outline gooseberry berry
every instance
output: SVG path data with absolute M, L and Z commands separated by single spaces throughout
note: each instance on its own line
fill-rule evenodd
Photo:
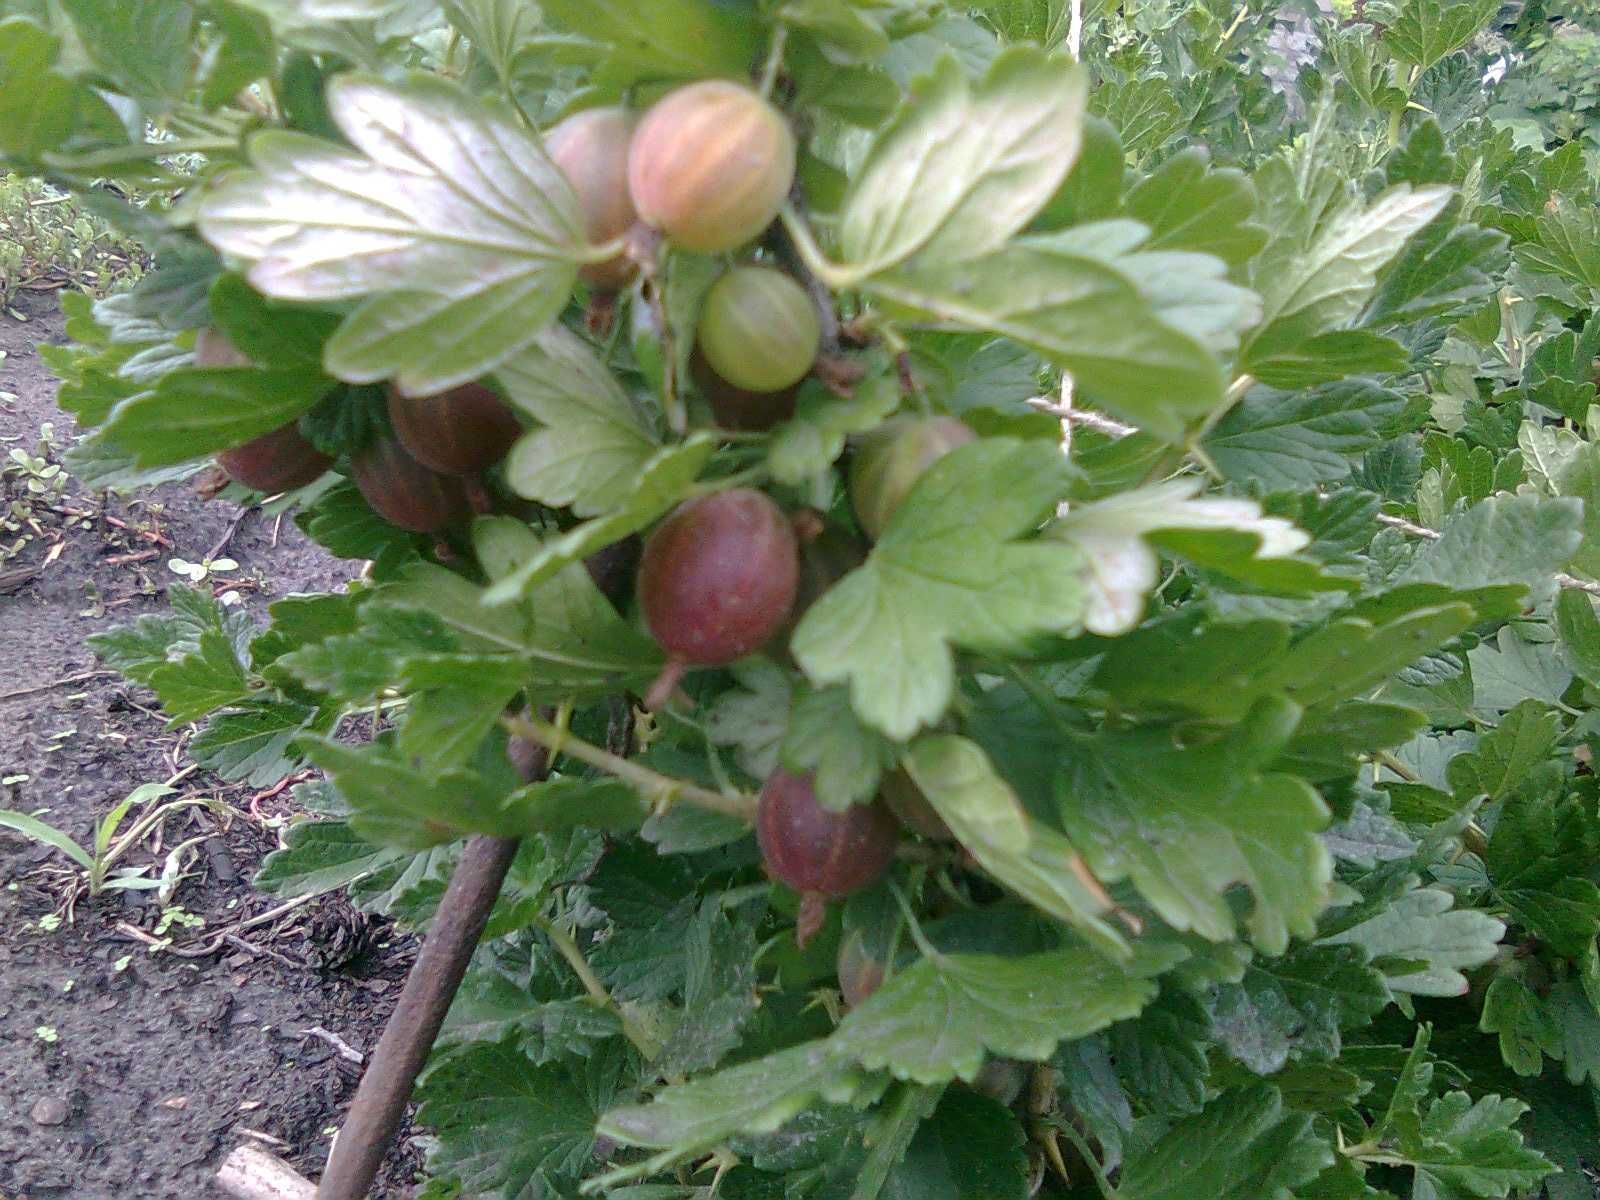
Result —
M 219 454 L 216 460 L 230 478 L 253 489 L 271 495 L 304 487 L 322 476 L 334 461 L 320 452 L 300 434 L 297 422 L 291 422 L 279 428 Z
M 793 605 L 798 577 L 798 549 L 793 528 L 777 505 L 761 492 L 736 487 L 690 500 L 677 507 L 650 535 L 643 548 L 638 577 L 638 596 L 648 629 L 669 656 L 668 665 L 646 699 L 653 708 L 663 703 L 688 667 L 724 665 L 759 649 L 785 621 Z
M 696 346 L 691 352 L 689 364 L 691 377 L 699 391 L 709 402 L 716 424 L 723 429 L 754 432 L 765 432 L 794 416 L 799 383 L 772 393 L 757 392 L 737 387 L 720 377 L 706 361 Z
M 811 370 L 820 343 L 820 323 L 810 296 L 793 278 L 774 268 L 748 265 L 734 268 L 721 276 L 704 297 L 696 331 L 696 346 L 715 373 L 735 387 L 759 393 L 777 392 L 799 382 Z
M 722 253 L 751 241 L 774 220 L 793 182 L 796 154 L 795 139 L 782 115 L 747 86 L 721 79 L 696 82 L 670 92 L 644 115 L 635 131 L 628 155 L 628 188 L 639 219 L 662 232 L 680 248 L 701 253 Z
M 439 473 L 416 461 L 393 436 L 379 436 L 351 458 L 351 472 L 358 489 L 371 507 L 388 522 L 405 530 L 422 533 L 439 532 L 466 515 L 470 507 L 462 477 Z
M 545 149 L 568 181 L 579 202 L 588 241 L 598 245 L 614 241 L 626 234 L 638 219 L 628 189 L 629 150 L 635 123 L 633 114 L 618 105 L 582 110 L 560 121 L 545 134 Z M 615 290 L 627 285 L 637 272 L 637 265 L 624 253 L 609 260 L 584 266 L 579 275 L 594 287 Z
M 392 386 L 388 392 L 388 412 L 397 438 L 413 459 L 431 469 L 448 474 L 474 474 L 498 463 L 524 431 L 512 411 L 496 393 L 480 383 L 470 383 L 428 396 L 406 396 Z
M 899 828 L 884 808 L 874 802 L 853 805 L 837 811 L 822 807 L 815 794 L 813 776 L 777 769 L 767 779 L 761 791 L 756 820 L 758 842 L 767 869 L 775 878 L 799 892 L 831 898 L 843 896 L 870 886 L 885 873 L 894 857 Z

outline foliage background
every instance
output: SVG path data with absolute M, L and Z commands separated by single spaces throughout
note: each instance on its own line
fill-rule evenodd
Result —
M 422 1118 L 438 1132 L 429 1195 L 569 1196 L 583 1181 L 615 1197 L 1024 1196 L 1033 1186 L 1141 1197 L 1589 1196 L 1580 1159 L 1600 1142 L 1600 819 L 1592 763 L 1600 653 L 1595 362 L 1600 343 L 1595 106 L 1600 15 L 1592 3 L 1086 4 L 1081 55 L 1092 82 L 1076 160 L 1008 229 L 994 212 L 944 245 L 990 241 L 995 287 L 937 332 L 921 327 L 954 308 L 936 241 L 885 248 L 883 222 L 920 197 L 871 185 L 873 165 L 929 145 L 913 117 L 872 138 L 908 94 L 912 114 L 986 95 L 1000 109 L 1075 103 L 1021 41 L 1059 51 L 1072 22 L 1057 0 L 818 2 L 728 6 L 360 0 L 153 5 L 10 3 L 0 27 L 0 153 L 151 248 L 156 266 L 131 292 L 73 306 L 61 401 L 92 432 L 69 460 L 86 481 L 128 487 L 192 470 L 195 458 L 298 416 L 333 450 L 359 438 L 364 382 L 489 371 L 537 426 L 502 482 L 546 509 L 547 528 L 485 520 L 470 547 L 482 575 L 427 563 L 432 547 L 383 526 L 337 477 L 303 497 L 303 526 L 337 553 L 374 562 L 371 587 L 280 602 L 264 632 L 180 588 L 171 614 L 99 640 L 106 661 L 156 690 L 174 720 L 204 722 L 193 753 L 223 775 L 269 783 L 309 759 L 330 777 L 298 793 L 312 815 L 260 882 L 285 895 L 346 885 L 364 907 L 425 927 L 467 831 L 529 834 L 423 1089 Z M 927 605 L 923 653 L 895 662 L 842 638 L 839 599 L 800 627 L 793 656 L 695 677 L 695 710 L 633 727 L 613 693 L 650 677 L 653 649 L 586 585 L 576 558 L 665 511 L 691 484 L 764 462 L 780 494 L 823 502 L 843 443 L 902 402 L 882 353 L 848 402 L 816 401 L 758 452 L 672 436 L 672 342 L 714 267 L 680 255 L 666 265 L 664 318 L 608 343 L 583 343 L 559 233 L 570 214 L 533 164 L 518 313 L 564 317 L 532 344 L 502 326 L 458 352 L 414 333 L 507 307 L 446 263 L 420 273 L 440 309 L 379 272 L 310 284 L 273 255 L 249 201 L 262 186 L 290 205 L 294 167 L 355 141 L 352 112 L 423 111 L 460 129 L 548 123 L 571 105 L 759 61 L 776 24 L 809 141 L 801 178 L 841 292 L 894 315 L 926 400 L 988 434 L 908 510 L 934 548 L 922 571 L 988 553 L 992 579 L 1048 564 L 1057 625 L 973 584 L 967 607 Z M 636 792 L 570 759 L 552 782 L 520 788 L 505 766 L 498 714 L 513 699 L 572 706 L 573 732 L 659 775 L 742 795 L 776 762 L 829 772 L 829 793 L 864 799 L 890 763 L 910 771 L 983 869 L 934 859 L 839 907 L 810 951 L 793 945 L 793 898 L 764 883 L 743 824 L 685 805 L 647 814 Z M 834 952 L 858 937 L 898 968 L 878 997 L 839 1020 Z M 589 468 L 619 434 L 631 487 L 561 493 L 543 426 Z M 264 369 L 216 377 L 191 366 L 192 329 L 214 322 L 260 346 Z M 1116 304 L 1004 313 L 1011 293 L 1095 278 Z M 979 508 L 1013 524 L 978 546 L 930 533 Z M 1060 369 L 1078 383 L 1069 470 L 1056 450 Z M 354 745 L 334 733 L 386 710 L 399 718 L 378 741 Z M 980 604 L 1016 627 L 986 646 L 962 614 Z M 1074 885 L 1071 861 L 1110 885 L 1114 909 Z M 264 122 L 319 140 L 244 142 Z M 1019 540 L 1064 498 L 1071 507 L 1042 540 Z M 348 67 L 389 80 L 324 91 Z M 463 90 L 402 78 L 402 67 L 460 80 Z

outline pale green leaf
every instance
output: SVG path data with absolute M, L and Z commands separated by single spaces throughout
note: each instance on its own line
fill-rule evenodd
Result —
M 764 779 L 778 766 L 780 749 L 789 723 L 794 690 L 789 673 L 767 659 L 751 658 L 731 665 L 729 669 L 740 685 L 720 694 L 705 715 L 705 727 L 708 739 L 716 746 L 732 747 L 739 766 L 753 778 Z
M 940 716 L 951 700 L 955 679 L 954 647 L 1013 654 L 1038 634 L 1071 629 L 1081 621 L 1084 595 L 1078 553 L 1060 543 L 1013 540 L 1034 530 L 1064 493 L 1070 469 L 1056 446 L 988 437 L 951 452 L 919 479 L 864 565 L 844 577 L 810 609 L 792 637 L 791 650 L 809 677 L 819 685 L 849 682 L 853 707 L 866 723 L 895 740 L 904 740 Z
M 553 323 L 535 341 L 496 369 L 495 376 L 510 402 L 533 417 L 542 427 L 522 437 L 504 463 L 507 483 L 521 495 L 555 508 L 571 507 L 577 515 L 588 517 L 607 511 L 657 450 L 657 443 L 632 401 L 591 348 L 563 325 Z
M 1208 152 L 1202 147 L 1189 147 L 1166 160 L 1154 173 L 1137 183 L 1123 200 L 1123 212 L 1150 228 L 1149 249 L 1176 249 L 1211 254 L 1235 266 L 1250 259 L 1267 241 L 1267 232 L 1256 220 L 1256 194 L 1247 176 L 1238 170 L 1211 168 Z
M 767 457 L 775 480 L 793 486 L 827 469 L 839 456 L 849 435 L 872 430 L 900 404 L 899 382 L 885 375 L 875 375 L 858 384 L 851 398 L 840 398 L 815 381 L 805 384 L 799 396 L 794 417 L 774 430 Z
M 476 328 L 471 361 L 413 370 L 410 384 L 460 382 L 527 344 L 566 301 L 585 250 L 582 221 L 570 189 L 533 134 L 506 112 L 488 107 L 444 79 L 414 75 L 399 83 L 353 73 L 339 77 L 329 86 L 329 109 L 355 151 L 307 134 L 279 131 L 260 133 L 249 144 L 255 169 L 230 177 L 208 195 L 200 211 L 200 229 L 217 248 L 249 262 L 248 279 L 259 291 L 287 300 L 334 300 L 398 290 L 434 297 L 431 318 L 466 307 Z M 409 348 L 400 331 L 420 325 L 405 318 L 417 309 L 415 297 L 395 301 L 379 296 L 353 318 L 358 333 L 343 334 L 331 361 L 362 343 L 361 376 L 370 378 L 386 357 L 395 371 L 438 355 L 439 344 Z M 501 308 L 512 292 L 521 298 L 513 315 Z M 483 295 L 498 298 L 493 310 L 472 302 Z M 372 344 L 387 345 L 385 354 L 373 355 Z M 468 332 L 457 320 L 451 335 Z
M 1220 366 L 1200 335 L 1167 320 L 1157 301 L 1141 292 L 1140 279 L 1115 260 L 1057 237 L 1018 239 L 982 257 L 954 263 L 923 264 L 919 258 L 863 281 L 862 288 L 927 318 L 1011 338 L 1070 371 L 1085 396 L 1157 436 L 1173 442 L 1182 437 L 1186 422 L 1210 411 L 1222 398 L 1223 382 Z
M 922 959 L 893 977 L 842 1022 L 828 1044 L 836 1054 L 923 1084 L 975 1077 L 988 1054 L 1031 1061 L 1048 1059 L 1060 1042 L 1085 1036 L 1136 1014 L 1157 994 L 1152 976 L 1173 964 L 1173 954 L 1152 953 L 1125 968 L 1086 948 L 1012 957 L 982 954 L 954 954 Z
M 556 26 L 596 43 L 601 64 L 597 75 L 620 89 L 635 81 L 745 75 L 758 50 L 759 25 L 740 9 L 701 0 L 543 0 L 539 11 Z
M 941 59 L 930 75 L 916 81 L 907 104 L 881 133 L 853 181 L 839 225 L 842 257 L 862 276 L 882 272 L 914 255 L 922 266 L 945 264 L 995 252 L 1039 210 L 1060 185 L 1076 155 L 1087 86 L 1085 73 L 1065 59 L 1051 59 L 1031 47 L 1002 52 L 979 85 L 973 86 L 952 56 Z
M 647 1104 L 614 1109 L 601 1116 L 596 1132 L 631 1145 L 688 1152 L 715 1144 L 736 1133 L 774 1132 L 821 1096 L 842 1104 L 871 1086 L 871 1080 L 834 1052 L 832 1040 L 806 1042 L 753 1061 L 662 1090 Z
M 1519 584 L 1529 588 L 1531 602 L 1538 605 L 1553 596 L 1554 577 L 1580 545 L 1582 507 L 1574 501 L 1550 499 L 1531 493 L 1492 496 L 1450 520 L 1439 538 L 1422 546 L 1395 582 L 1436 582 L 1462 590 L 1497 584 Z
M 1383 5 L 1383 41 L 1396 57 L 1423 70 L 1465 46 L 1477 32 L 1500 9 L 1497 0 L 1398 0 Z
M 1169 924 L 1219 942 L 1234 937 L 1237 917 L 1225 894 L 1241 883 L 1253 894 L 1254 906 L 1244 919 L 1257 946 L 1267 953 L 1282 953 L 1290 936 L 1311 936 L 1333 875 L 1331 857 L 1317 834 L 1328 824 L 1328 811 L 1318 794 L 1300 778 L 1265 771 L 1293 734 L 1301 711 L 1285 700 L 1262 700 L 1242 723 L 1216 739 L 1180 748 L 1170 730 L 1160 728 L 1079 739 L 1064 755 L 1066 772 L 1057 794 L 1065 829 L 1098 878 L 1109 883 L 1128 878 Z
M 153 391 L 142 391 L 117 405 L 102 432 L 140 466 L 160 466 L 192 460 L 236 445 L 283 426 L 312 408 L 330 388 L 333 382 L 317 368 L 292 367 L 279 369 L 200 368 L 170 371 Z
M 894 765 L 894 747 L 882 735 L 862 724 L 851 706 L 847 689 L 840 687 L 804 691 L 794 703 L 781 744 L 781 759 L 786 770 L 814 773 L 814 792 L 823 808 L 840 809 L 869 800 L 876 792 L 881 774 Z
M 1360 946 L 1373 960 L 1398 959 L 1402 966 L 1386 973 L 1388 986 L 1395 991 L 1427 996 L 1457 996 L 1465 994 L 1469 985 L 1461 969 L 1480 966 L 1492 958 L 1506 929 L 1503 923 L 1480 911 L 1454 910 L 1455 899 L 1450 893 L 1436 888 L 1415 888 L 1402 894 L 1394 903 L 1363 923 L 1320 939 L 1327 944 Z
M 1292 351 L 1310 337 L 1347 326 L 1356 318 L 1372 294 L 1379 271 L 1399 252 L 1406 240 L 1434 219 L 1452 195 L 1445 187 L 1412 188 L 1403 185 L 1386 191 L 1368 206 L 1353 205 L 1328 222 L 1308 246 L 1300 246 L 1295 238 L 1283 238 L 1257 260 L 1254 279 L 1265 303 L 1263 322 L 1248 339 L 1244 359 L 1250 370 Z

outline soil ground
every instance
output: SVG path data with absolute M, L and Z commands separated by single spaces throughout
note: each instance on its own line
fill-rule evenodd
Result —
M 314 1177 L 361 1073 L 338 1045 L 363 1054 L 375 1045 L 410 962 L 413 942 L 329 895 L 232 934 L 239 923 L 280 903 L 253 890 L 249 881 L 291 812 L 287 790 L 267 795 L 193 771 L 175 785 L 184 793 L 217 797 L 234 811 L 218 818 L 197 807 L 174 817 L 126 861 L 157 864 L 183 840 L 208 834 L 171 902 L 205 926 L 169 928 L 170 949 L 147 946 L 164 913 L 151 892 L 113 892 L 66 907 L 74 878 L 63 855 L 0 829 L 0 1200 L 178 1200 L 220 1195 L 209 1182 L 221 1158 L 236 1144 L 254 1140 Z M 239 510 L 225 502 L 205 503 L 185 484 L 121 501 L 71 488 L 20 553 L 0 561 L 0 806 L 32 813 L 87 842 L 95 820 L 139 784 L 167 781 L 186 767 L 182 749 L 192 729 L 169 730 L 151 695 L 100 668 L 84 637 L 163 609 L 173 556 L 199 561 L 224 541 L 245 606 L 260 615 L 270 600 L 291 592 L 338 587 L 354 566 L 328 558 L 289 522 L 249 510 L 228 536 Z M 65 446 L 72 421 L 54 408 L 55 381 L 34 347 L 64 337 L 56 298 L 47 292 L 18 298 L 26 322 L 0 315 L 0 461 L 16 446 L 32 451 L 47 420 Z M 419 1156 L 407 1134 L 392 1152 L 374 1195 L 408 1197 Z

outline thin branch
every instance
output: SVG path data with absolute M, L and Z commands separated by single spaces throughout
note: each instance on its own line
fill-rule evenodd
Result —
M 691 783 L 664 775 L 611 753 L 531 714 L 503 717 L 503 725 L 512 733 L 546 747 L 552 756 L 565 755 L 601 770 L 635 787 L 658 808 L 680 799 L 700 807 L 750 821 L 754 819 L 757 800 L 751 795 L 718 793 Z
M 759 90 L 762 97 L 770 99 L 783 63 L 784 53 L 789 30 L 787 24 L 780 21 L 774 29 L 768 53 L 763 67 Z
M 1065 423 L 1092 429 L 1118 440 L 1138 432 L 1137 427 L 1123 423 L 1093 410 L 1073 407 L 1069 395 L 1061 402 L 1046 396 L 1031 397 L 1025 402 L 1037 410 L 1059 418 Z M 1064 390 L 1066 390 L 1066 377 L 1064 377 Z
M 1376 519 L 1381 523 L 1398 529 L 1410 535 L 1436 541 L 1442 536 L 1439 532 L 1430 528 L 1416 524 L 1405 519 L 1379 512 Z

